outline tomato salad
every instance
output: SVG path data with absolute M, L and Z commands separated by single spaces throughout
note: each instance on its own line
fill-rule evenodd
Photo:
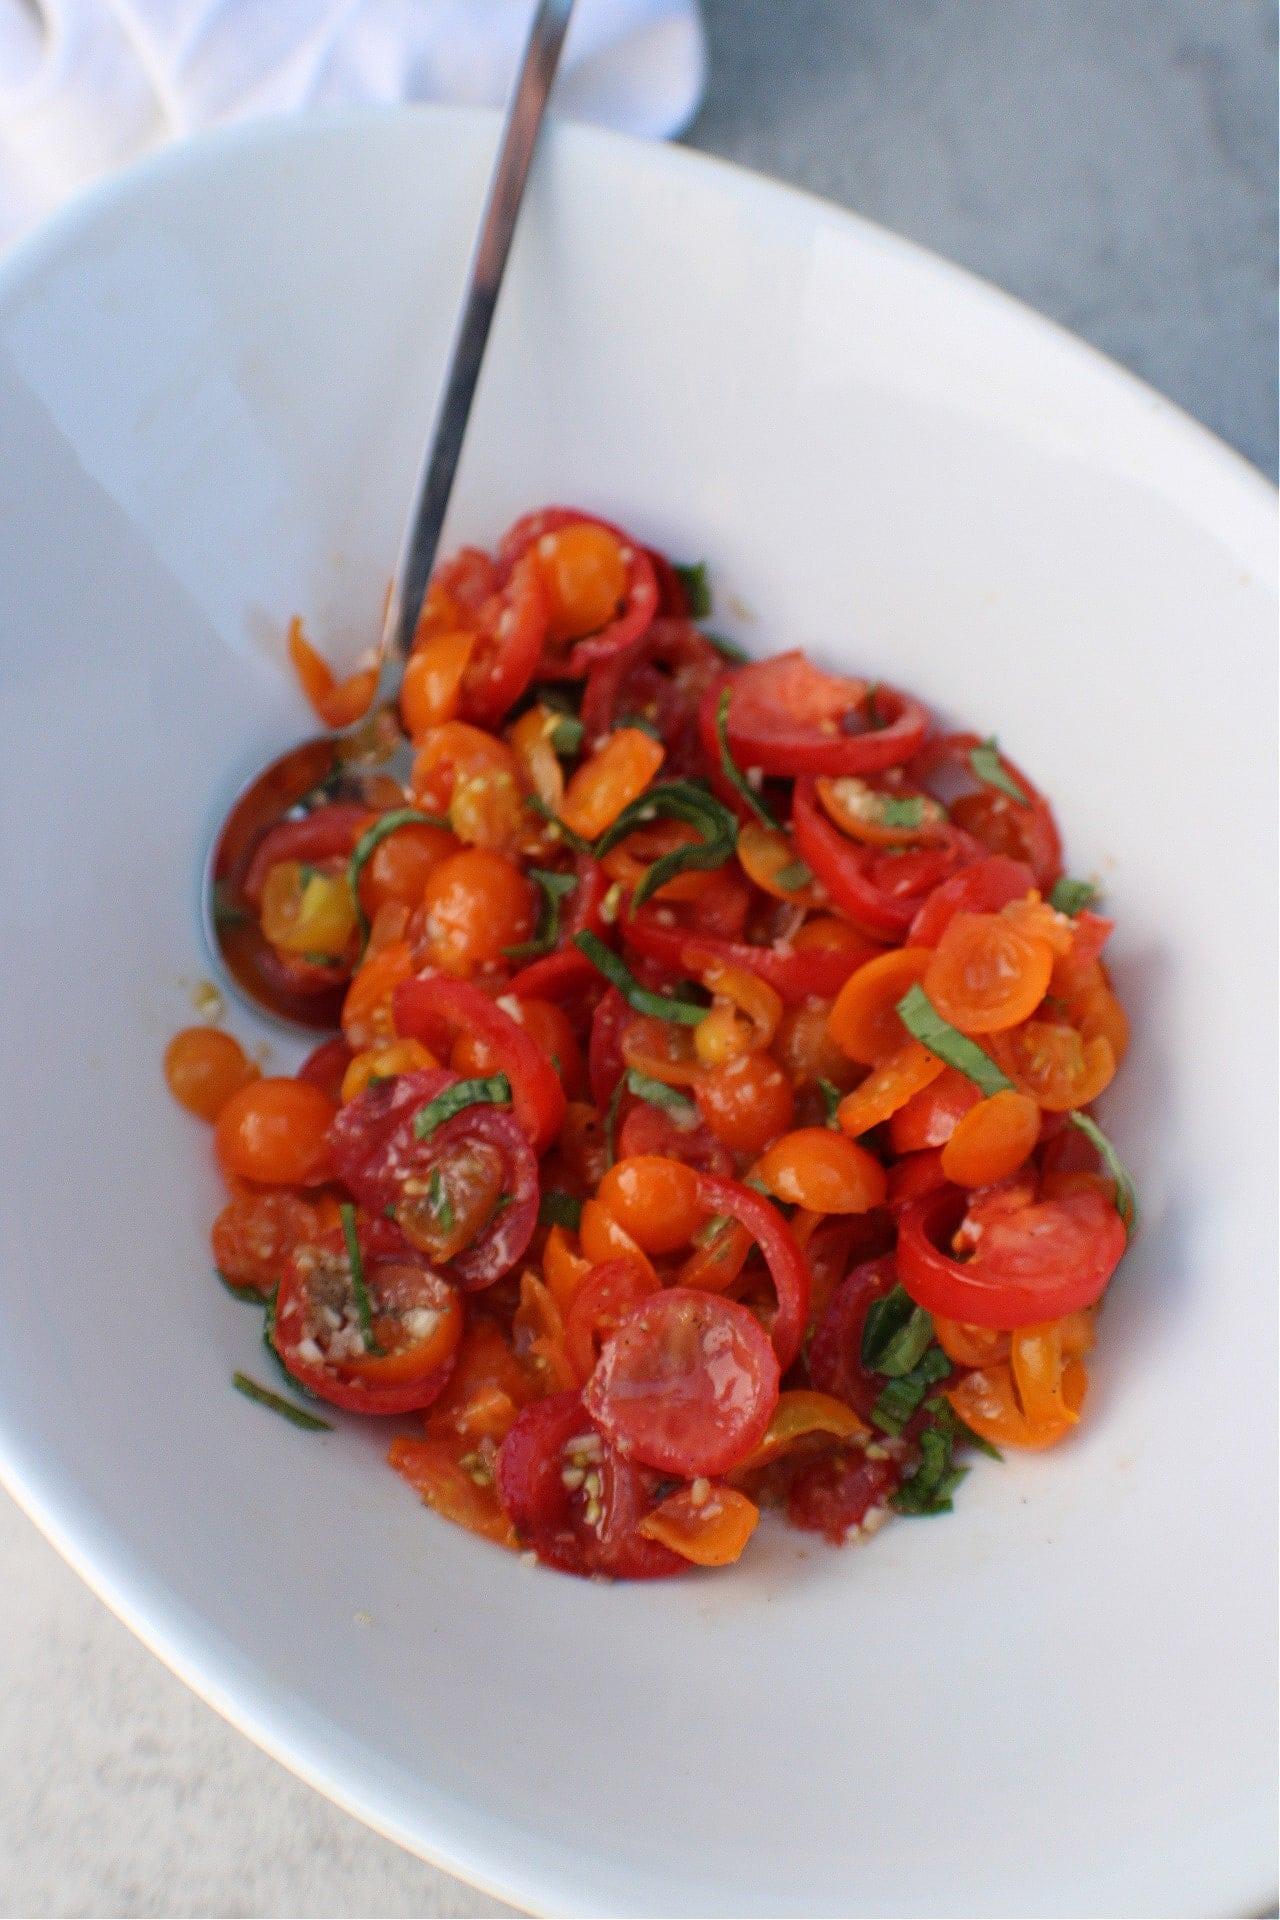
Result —
M 293 994 L 341 1016 L 294 1077 L 265 1077 L 224 1031 L 193 1027 L 174 1037 L 165 1067 L 175 1097 L 209 1123 L 229 1196 L 211 1231 L 216 1270 L 237 1294 L 266 1304 L 266 1343 L 305 1405 L 238 1375 L 243 1390 L 315 1428 L 326 1406 L 396 1422 L 389 1463 L 440 1515 L 570 1573 L 644 1579 L 737 1560 L 766 1505 L 836 1543 L 871 1534 L 888 1516 L 947 1512 L 971 1451 L 1050 1447 L 1080 1422 L 1098 1307 L 1136 1224 L 1130 1181 L 1090 1110 L 1124 1057 L 1128 1027 L 1102 957 L 1112 924 L 1092 909 L 1093 888 L 1067 877 L 1050 803 L 991 738 L 938 731 L 914 694 L 882 682 L 827 671 L 796 650 L 753 662 L 707 631 L 708 582 L 591 514 L 555 507 L 518 520 L 491 554 L 466 548 L 438 570 L 427 595 L 400 705 L 416 754 L 409 783 L 368 806 L 320 793 L 310 811 L 259 832 L 231 903 Z M 358 717 L 371 694 L 368 671 L 338 684 L 294 624 L 290 653 L 318 713 L 333 725 Z

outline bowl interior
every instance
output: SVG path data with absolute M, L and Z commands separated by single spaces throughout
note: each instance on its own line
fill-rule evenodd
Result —
M 740 1571 L 648 1589 L 581 1584 L 521 1564 L 433 1519 L 380 1463 L 382 1431 L 299 1434 L 228 1390 L 235 1366 L 266 1377 L 255 1316 L 212 1280 L 205 1236 L 218 1194 L 206 1134 L 165 1096 L 159 1055 L 203 974 L 194 887 L 208 835 L 243 776 L 310 725 L 281 658 L 291 613 L 341 662 L 372 638 L 494 138 L 487 116 L 439 113 L 344 119 L 226 136 L 148 167 L 56 224 L 0 276 L 0 905 L 10 957 L 1 1014 L 0 1453 L 9 1483 L 104 1594 L 190 1681 L 280 1756 L 384 1830 L 516 1899 L 569 1912 L 1221 1911 L 1266 1899 L 1271 1868 L 1274 1255 L 1273 531 L 1268 490 L 1154 396 L 974 281 L 827 208 L 700 161 L 582 131 L 557 130 L 529 199 L 463 467 L 450 536 L 487 542 L 525 506 L 569 499 L 713 569 L 719 623 L 758 651 L 793 644 L 901 684 L 1003 742 L 1059 805 L 1073 870 L 1103 879 L 1135 1044 L 1103 1115 L 1138 1177 L 1144 1228 L 1107 1306 L 1085 1431 L 1055 1455 L 977 1467 L 948 1519 L 893 1525 L 869 1551 L 836 1552 L 772 1526 Z M 291 1065 L 290 1045 L 234 1010 L 232 1025 Z

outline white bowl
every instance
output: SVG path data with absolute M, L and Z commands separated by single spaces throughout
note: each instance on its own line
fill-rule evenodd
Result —
M 201 973 L 195 881 L 209 832 L 242 777 L 308 726 L 280 645 L 295 609 L 337 656 L 372 635 L 495 132 L 488 116 L 436 112 L 255 127 L 167 153 L 72 209 L 11 259 L 0 278 L 0 749 L 7 970 L 0 1020 L 0 1451 L 6 1483 L 101 1595 L 181 1676 L 269 1751 L 389 1836 L 517 1902 L 568 1913 L 1220 1913 L 1263 1905 L 1273 1886 L 1274 1297 L 1273 495 L 1251 471 L 1152 393 L 988 288 L 838 211 L 683 152 L 557 130 L 531 193 L 469 443 L 450 533 L 486 540 L 525 506 L 562 498 L 596 508 L 689 559 L 707 555 L 742 636 L 882 672 L 1002 739 L 1058 802 L 1075 871 L 1104 873 L 1135 1046 L 1104 1112 L 1140 1180 L 1144 1230 L 1108 1301 L 1085 1431 L 1055 1455 L 975 1468 L 950 1519 L 893 1524 L 869 1549 L 840 1552 L 771 1526 L 739 1571 L 655 1587 L 584 1584 L 521 1563 L 433 1518 L 385 1467 L 371 1426 L 303 1435 L 231 1392 L 231 1369 L 261 1370 L 255 1317 L 216 1286 L 205 1238 L 218 1193 L 205 1132 L 168 1102 L 159 1055 Z

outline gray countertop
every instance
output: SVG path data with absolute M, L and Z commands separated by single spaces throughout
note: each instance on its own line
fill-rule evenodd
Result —
M 825 194 L 971 267 L 1087 337 L 1187 408 L 1268 473 L 1276 472 L 1275 23 L 1267 0 L 705 0 L 711 50 L 710 90 L 688 142 Z M 507 1910 L 368 1833 L 257 1752 L 165 1672 L 76 1580 L 15 1508 L 0 1500 L 0 1912 L 11 1915 L 483 1915 Z

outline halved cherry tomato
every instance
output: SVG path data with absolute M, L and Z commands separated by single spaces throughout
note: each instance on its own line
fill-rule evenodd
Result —
M 626 571 L 625 597 L 620 610 L 596 630 L 573 644 L 565 658 L 556 647 L 544 660 L 543 671 L 564 671 L 576 676 L 609 659 L 647 632 L 657 609 L 659 595 L 656 576 L 647 552 L 611 523 L 571 508 L 553 507 L 520 518 L 501 539 L 497 552 L 499 566 L 510 569 L 531 546 L 541 547 L 545 538 L 589 526 L 601 529 L 618 543 L 618 551 Z M 563 602 L 557 584 L 548 583 L 553 605 L 566 617 L 571 609 L 580 616 L 585 612 L 586 592 L 575 598 L 576 582 Z M 554 546 L 551 573 L 556 574 Z M 575 531 L 575 543 L 582 537 Z
M 342 1031 L 347 1044 L 356 1051 L 389 1044 L 397 1038 L 393 1013 L 394 990 L 415 972 L 414 959 L 408 941 L 400 940 L 369 956 L 354 975 L 342 1006 Z
M 912 1201 L 949 1184 L 942 1168 L 942 1157 L 939 1148 L 906 1153 L 890 1170 L 888 1181 L 887 1206 L 896 1213 Z
M 389 1222 L 362 1220 L 358 1227 L 358 1241 L 372 1324 L 367 1341 L 360 1327 L 351 1261 L 341 1232 L 331 1232 L 315 1243 L 295 1249 L 279 1284 L 272 1341 L 287 1370 L 312 1392 L 346 1410 L 367 1414 L 397 1414 L 428 1406 L 445 1385 L 462 1332 L 462 1310 L 456 1291 L 430 1267 L 415 1257 Z
M 531 554 L 516 562 L 502 588 L 479 605 L 474 619 L 478 637 L 464 668 L 461 691 L 461 710 L 469 722 L 495 729 L 532 681 L 547 635 L 551 607 L 542 567 Z
M 420 744 L 431 730 L 457 718 L 461 707 L 463 678 L 476 643 L 476 634 L 460 630 L 433 635 L 415 649 L 407 665 L 400 695 L 400 709 L 405 728 L 411 740 Z
M 677 1490 L 660 1503 L 640 1524 L 639 1532 L 646 1538 L 658 1541 L 695 1565 L 718 1568 L 738 1560 L 759 1521 L 759 1508 L 741 1492 L 729 1487 L 695 1482 L 691 1488 Z
M 577 640 L 597 632 L 616 618 L 629 586 L 620 538 L 596 521 L 580 521 L 543 534 L 534 549 L 547 594 L 549 618 L 548 637 L 557 644 Z
M 861 1353 L 863 1331 L 869 1307 L 892 1290 L 897 1278 L 892 1258 L 885 1256 L 861 1263 L 850 1272 L 834 1292 L 823 1317 L 813 1334 L 808 1353 L 808 1374 L 816 1389 L 853 1409 L 864 1422 L 868 1420 L 885 1381 L 863 1365 Z
M 771 1202 L 744 1184 L 709 1174 L 699 1174 L 698 1195 L 708 1215 L 726 1215 L 746 1231 L 764 1256 L 777 1296 L 777 1311 L 770 1331 L 781 1370 L 785 1372 L 798 1353 L 808 1316 L 812 1280 L 808 1264 L 788 1223 Z
M 197 1026 L 181 1030 L 168 1044 L 164 1058 L 165 1078 L 172 1096 L 190 1112 L 212 1124 L 230 1097 L 261 1076 L 259 1066 L 248 1058 L 233 1036 L 208 1026 Z
M 566 788 L 560 808 L 560 817 L 573 832 L 588 840 L 596 840 L 648 786 L 662 764 L 665 752 L 661 744 L 641 728 L 623 727 L 609 735 L 603 744 L 575 771 Z
M 991 1050 L 999 1065 L 1016 1086 L 1049 1112 L 1063 1112 L 1088 1106 L 1108 1086 L 1116 1071 L 1116 1060 L 1110 1041 L 1101 1033 L 1086 1041 L 1075 1027 L 1063 1021 L 1031 1019 L 1007 1032 L 992 1036 Z
M 770 1341 L 754 1315 L 737 1303 L 691 1289 L 671 1288 L 646 1298 L 624 1315 L 604 1349 L 584 1393 L 585 1404 L 600 1428 L 624 1454 L 647 1465 L 688 1478 L 726 1472 L 746 1459 L 762 1439 L 778 1399 L 779 1365 Z
M 802 1466 L 791 1482 L 787 1498 L 787 1516 L 792 1526 L 823 1534 L 832 1544 L 841 1545 L 856 1535 L 871 1515 L 885 1516 L 890 1497 L 901 1482 L 903 1469 L 899 1461 L 885 1454 L 872 1455 L 856 1443 Z
M 1026 863 L 1032 868 L 1037 885 L 1047 891 L 1061 873 L 1062 853 L 1060 837 L 1049 804 L 1014 763 L 1003 754 L 997 755 L 1005 777 L 1025 796 L 1019 801 L 997 787 L 983 784 L 972 763 L 971 754 L 985 744 L 974 734 L 954 734 L 937 737 L 917 756 L 912 773 L 926 783 L 935 774 L 951 766 L 977 785 L 977 790 L 950 802 L 951 820 L 979 841 L 994 855 Z
M 866 846 L 843 836 L 818 808 L 813 780 L 797 780 L 793 801 L 792 820 L 797 850 L 825 889 L 834 905 L 849 916 L 858 928 L 874 938 L 902 940 L 924 897 L 969 859 L 976 844 L 953 827 L 929 847 L 896 852 Z
M 731 1060 L 726 1066 L 703 1071 L 694 1088 L 696 1100 L 704 1121 L 715 1137 L 737 1152 L 754 1155 L 788 1127 L 794 1114 L 794 1096 L 790 1081 L 769 1054 L 750 1054 Z
M 853 775 L 836 778 L 819 778 L 816 783 L 817 796 L 829 818 L 844 834 L 873 846 L 903 845 L 940 837 L 947 816 L 939 802 L 898 782 L 877 785 Z
M 837 1110 L 837 1118 L 845 1132 L 856 1137 L 888 1119 L 943 1071 L 943 1063 L 914 1040 L 910 1041 L 872 1070 L 864 1080 L 845 1097 Z
M 737 856 L 743 871 L 754 884 L 774 897 L 798 906 L 813 907 L 822 905 L 825 897 L 798 856 L 790 838 L 783 832 L 750 820 L 740 828 L 737 840 Z
M 225 1174 L 262 1184 L 308 1186 L 323 1183 L 330 1175 L 327 1134 L 336 1109 L 320 1088 L 295 1079 L 274 1077 L 255 1079 L 230 1096 L 220 1108 L 214 1130 L 215 1153 Z
M 409 784 L 412 801 L 426 811 L 445 815 L 454 834 L 470 846 L 501 852 L 515 851 L 529 827 L 517 760 L 511 748 L 491 734 L 461 721 L 451 721 L 429 730 L 414 761 Z
M 1091 1337 L 1070 1353 L 1063 1332 L 1088 1316 L 1074 1316 L 1068 1320 L 1020 1328 L 1010 1336 L 1008 1360 L 993 1359 L 974 1369 L 947 1390 L 947 1398 L 964 1423 L 993 1444 L 1031 1449 L 1044 1449 L 1067 1435 L 1078 1422 L 1087 1386 L 1087 1374 L 1080 1355 L 1091 1343 Z
M 365 1091 L 372 1081 L 389 1078 L 399 1074 L 438 1067 L 440 1063 L 419 1041 L 409 1039 L 394 1041 L 382 1046 L 362 1050 L 349 1058 L 339 1091 L 340 1102 L 350 1101 Z
M 889 1120 L 889 1141 L 894 1154 L 911 1154 L 942 1146 L 950 1137 L 960 1118 L 983 1099 L 979 1087 L 956 1068 L 947 1067 L 892 1114 Z
M 375 848 L 360 874 L 359 899 L 370 921 L 388 901 L 398 902 L 411 909 L 421 903 L 427 878 L 447 858 L 462 851 L 456 835 L 444 829 L 412 820 L 388 833 Z
M 1094 1191 L 1074 1193 L 1050 1201 L 1017 1194 L 1010 1205 L 987 1206 L 949 1188 L 913 1203 L 900 1215 L 897 1269 L 903 1285 L 915 1301 L 932 1312 L 977 1325 L 1010 1329 L 1068 1314 L 1096 1303 L 1127 1248 L 1126 1230 L 1114 1206 Z M 974 1228 L 975 1245 L 968 1259 L 962 1261 L 945 1249 L 967 1215 Z
M 659 1284 L 653 1273 L 646 1273 L 632 1260 L 615 1259 L 593 1267 L 575 1291 L 564 1317 L 566 1349 L 578 1383 L 584 1385 L 595 1368 L 600 1347 L 634 1305 L 657 1290 Z
M 886 1191 L 885 1169 L 875 1157 L 843 1134 L 824 1127 L 809 1127 L 786 1134 L 767 1150 L 758 1165 L 759 1178 L 779 1200 L 821 1214 L 859 1214 L 883 1203 Z
M 942 1149 L 941 1168 L 947 1179 L 960 1186 L 971 1188 L 983 1187 L 1002 1180 L 1022 1167 L 1037 1143 L 1040 1130 L 1040 1110 L 1033 1098 L 1008 1088 L 978 1102 L 960 1117 Z
M 456 1434 L 431 1434 L 424 1438 L 402 1435 L 393 1439 L 387 1456 L 389 1465 L 417 1491 L 428 1506 L 444 1518 L 513 1552 L 520 1545 L 514 1526 L 500 1503 L 493 1479 L 493 1466 L 473 1439 Z
M 534 1395 L 533 1382 L 494 1321 L 478 1316 L 471 1318 L 465 1330 L 449 1380 L 429 1411 L 427 1423 L 429 1435 L 455 1435 L 474 1444 L 486 1439 L 498 1444 L 513 1425 L 519 1411 Z
M 321 1231 L 321 1216 L 316 1204 L 290 1189 L 276 1188 L 234 1195 L 216 1218 L 210 1235 L 215 1268 L 228 1285 L 265 1294 L 271 1293 L 280 1280 L 285 1263 L 296 1246 L 315 1239 Z
M 757 767 L 767 774 L 861 774 L 903 764 L 919 749 L 929 722 L 924 708 L 904 694 L 880 685 L 874 702 L 881 724 L 873 727 L 868 710 L 868 685 L 863 681 L 834 675 L 817 668 L 801 652 L 789 652 L 739 668 L 705 693 L 699 719 L 704 748 L 712 765 L 719 763 L 716 715 L 723 684 L 732 689 L 726 731 L 731 753 L 742 771 Z
M 745 1464 L 744 1470 L 751 1470 L 767 1464 L 786 1452 L 801 1440 L 820 1435 L 842 1440 L 872 1432 L 867 1424 L 849 1405 L 829 1394 L 811 1389 L 793 1389 L 783 1392 L 761 1443 Z
M 924 977 L 934 957 L 929 949 L 909 946 L 887 952 L 867 961 L 846 982 L 834 1002 L 828 1027 L 832 1038 L 850 1059 L 865 1065 L 876 1065 L 900 1049 L 907 1036 L 896 1007 L 905 994 Z
M 377 680 L 377 668 L 370 666 L 359 670 L 339 683 L 328 664 L 307 641 L 299 618 L 295 616 L 290 623 L 287 644 L 291 662 L 306 695 L 318 716 L 328 728 L 341 728 L 352 724 L 366 712 L 374 693 Z
M 319 1088 L 336 1105 L 340 1102 L 343 1079 L 353 1057 L 352 1049 L 343 1035 L 338 1034 L 320 1043 L 307 1057 L 300 1066 L 295 1077 Z
M 550 1291 L 530 1268 L 520 1276 L 518 1304 L 512 1320 L 512 1341 L 515 1352 L 536 1379 L 542 1394 L 564 1392 L 578 1384 L 577 1374 L 569 1356 L 563 1315 Z
M 1048 989 L 1054 955 L 1048 943 L 1029 936 L 1004 914 L 973 914 L 962 911 L 951 920 L 933 954 L 923 978 L 924 991 L 941 1016 L 967 1034 L 987 1034 L 1013 1027 L 1033 1015 Z
M 605 1573 L 620 1578 L 666 1577 L 684 1570 L 688 1562 L 665 1546 L 639 1535 L 638 1525 L 654 1504 L 657 1475 L 629 1461 L 608 1439 L 588 1413 L 579 1392 L 564 1392 L 541 1400 L 524 1409 L 499 1449 L 496 1469 L 499 1497 L 521 1540 L 528 1543 L 544 1563 L 573 1574 Z
M 799 1005 L 812 996 L 829 997 L 835 994 L 859 964 L 881 949 L 854 935 L 851 944 L 831 945 L 813 944 L 795 945 L 790 952 L 771 946 L 752 946 L 743 941 L 724 939 L 659 919 L 657 911 L 646 908 L 626 916 L 620 923 L 625 944 L 678 972 L 687 973 L 712 960 L 752 972 L 773 986 L 787 1004 Z
M 621 1260 L 632 1265 L 647 1277 L 654 1277 L 654 1267 L 643 1249 L 605 1204 L 597 1198 L 589 1198 L 584 1202 L 580 1219 L 579 1238 L 584 1255 L 595 1264 L 603 1264 Z

